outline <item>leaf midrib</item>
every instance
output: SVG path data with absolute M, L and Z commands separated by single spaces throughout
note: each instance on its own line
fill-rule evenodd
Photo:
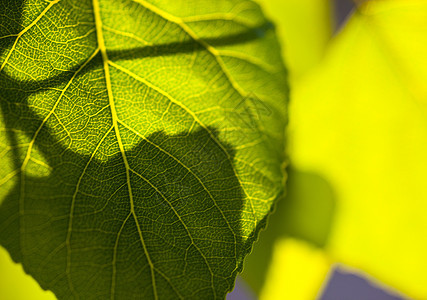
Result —
M 157 290 L 154 271 L 156 271 L 169 282 L 169 279 L 161 272 L 155 268 L 150 256 L 136 215 L 130 177 L 130 171 L 144 180 L 154 189 L 158 192 L 160 191 L 146 179 L 132 169 L 129 164 L 122 141 L 118 124 L 119 123 L 128 128 L 119 118 L 115 106 L 110 73 L 110 65 L 130 76 L 135 78 L 134 74 L 109 60 L 104 38 L 103 35 L 103 25 L 100 13 L 99 4 L 98 0 L 93 0 L 93 5 L 97 38 L 98 47 L 102 57 L 106 85 L 109 102 L 113 125 L 116 137 L 125 167 L 129 198 L 130 200 L 131 210 L 121 227 L 120 232 L 122 230 L 130 215 L 132 215 L 136 224 L 141 243 L 143 247 L 145 255 L 149 264 L 151 273 L 154 298 L 158 300 Z M 149 82 L 139 77 L 137 80 L 163 95 L 173 103 L 184 109 L 188 113 L 203 127 L 226 154 L 229 158 L 229 153 L 223 148 L 222 144 L 213 137 L 210 131 L 198 118 L 192 111 L 179 102 L 173 101 L 172 97 Z M 227 224 L 234 238 L 235 252 L 235 256 L 237 256 L 236 241 L 237 243 L 235 234 L 223 212 L 217 204 L 216 201 L 202 181 L 195 175 L 193 171 L 168 152 L 162 149 L 161 150 L 169 156 L 176 160 L 188 170 L 199 182 L 210 197 Z M 207 267 L 211 275 L 211 287 L 216 299 L 216 292 L 213 280 L 213 272 L 208 262 L 198 246 L 195 244 L 191 235 L 188 231 L 185 224 L 181 219 L 175 209 L 171 207 L 185 228 L 193 244 L 205 261 Z M 111 298 L 114 298 L 115 286 L 113 273 L 113 280 L 111 288 Z M 179 297 L 182 298 L 178 291 L 171 285 L 172 288 Z M 116 240 L 115 247 L 117 247 L 118 236 Z M 113 264 L 115 261 L 115 256 L 113 260 Z M 160 193 L 163 198 L 165 196 Z M 144 140 L 148 141 L 145 137 Z
M 121 138 L 118 125 L 118 118 L 113 96 L 109 66 L 108 62 L 109 62 L 108 56 L 105 45 L 102 28 L 102 23 L 99 4 L 98 0 L 93 0 L 93 6 L 97 40 L 100 51 L 102 56 L 105 79 L 112 120 L 116 137 L 125 167 L 126 177 L 131 209 L 131 213 L 136 224 L 140 240 L 148 263 L 150 267 L 154 299 L 158 299 L 156 283 L 154 271 L 154 265 L 148 252 L 136 214 L 135 209 L 130 178 L 130 168 Z M 111 297 L 114 297 L 114 291 L 112 291 Z

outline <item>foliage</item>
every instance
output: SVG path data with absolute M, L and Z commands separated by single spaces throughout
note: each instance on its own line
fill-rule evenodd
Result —
M 269 226 L 245 261 L 243 277 L 261 299 L 313 300 L 319 293 L 332 264 L 343 264 L 411 297 L 422 300 L 427 297 L 426 259 L 425 182 L 427 139 L 426 104 L 427 3 L 421 0 L 362 0 L 343 29 L 332 38 L 329 0 L 257 0 L 276 25 L 283 46 L 280 50 L 275 40 L 273 26 L 263 17 L 257 5 L 245 0 L 190 1 L 185 6 L 179 1 L 99 0 L 100 9 L 95 15 L 90 1 L 52 1 L 13 1 L 0 3 L 0 40 L 1 162 L 5 167 L 0 170 L 0 240 L 17 262 L 43 286 L 66 298 L 71 294 L 70 285 L 82 297 L 110 297 L 112 289 L 118 298 L 144 294 L 155 297 L 154 281 L 161 298 L 177 297 L 176 292 L 186 297 L 222 298 L 234 285 L 234 279 L 276 200 L 281 197 L 283 182 L 285 107 L 287 96 L 286 75 L 279 56 L 281 51 L 290 69 L 291 95 L 287 153 L 290 159 L 286 199 L 277 202 L 276 211 L 269 219 Z M 27 276 L 18 291 L 10 282 L 23 271 L 2 265 L 0 291 L 10 290 L 10 297 L 54 297 L 40 292 Z M 43 18 L 36 18 L 50 5 Z M 174 276 L 186 269 L 184 276 Z M 188 285 L 198 281 L 199 287 Z
M 176 1 L 114 0 L 75 1 L 10 0 L 1 2 L 0 37 L 1 162 L 3 166 L 0 171 L 0 243 L 44 289 L 51 289 L 58 298 L 134 298 L 155 299 L 198 298 L 221 299 L 233 288 L 236 274 L 242 270 L 242 263 L 273 205 L 283 190 L 284 132 L 287 99 L 286 76 L 272 24 L 267 21 L 256 4 L 243 0 L 213 2 L 208 0 L 186 5 Z

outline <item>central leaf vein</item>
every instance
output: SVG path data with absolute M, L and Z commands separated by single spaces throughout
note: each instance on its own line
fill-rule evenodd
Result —
M 102 28 L 102 23 L 99 4 L 98 0 L 93 0 L 93 6 L 96 28 L 98 44 L 102 57 L 104 70 L 105 79 L 108 96 L 112 118 L 112 121 L 118 143 L 125 167 L 129 198 L 130 199 L 131 213 L 135 221 L 142 246 L 150 268 L 154 298 L 158 299 L 154 270 L 154 266 L 147 249 L 135 210 L 130 177 L 130 168 L 118 127 L 118 119 L 113 97 L 111 80 L 108 62 L 109 61 L 104 40 Z

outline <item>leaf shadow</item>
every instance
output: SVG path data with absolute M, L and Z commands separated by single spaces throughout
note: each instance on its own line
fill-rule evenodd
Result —
M 128 176 L 122 154 L 118 153 L 104 161 L 71 151 L 62 145 L 48 128 L 43 126 L 33 146 L 44 156 L 49 170 L 36 174 L 18 173 L 15 186 L 0 204 L 0 242 L 10 253 L 14 261 L 22 263 L 26 272 L 32 275 L 44 289 L 50 289 L 61 299 L 71 295 L 108 297 L 113 290 L 117 298 L 153 297 L 153 278 L 162 289 L 157 290 L 159 298 L 182 297 L 223 297 L 234 285 L 234 277 L 242 267 L 240 258 L 248 248 L 240 240 L 241 220 L 244 198 L 233 168 L 234 148 L 221 140 L 222 149 L 213 140 L 211 134 L 219 141 L 215 128 L 199 129 L 192 132 L 170 135 L 160 131 L 152 134 L 124 153 L 132 169 Z M 78 64 L 68 71 L 40 80 L 22 80 L 0 70 L 0 105 L 6 128 L 15 129 L 6 131 L 8 142 L 11 146 L 14 168 L 21 169 L 24 155 L 18 146 L 23 142 L 17 131 L 31 140 L 43 121 L 28 104 L 29 97 L 68 82 L 82 64 Z M 205 50 L 198 40 L 191 40 L 118 51 L 108 51 L 110 58 L 117 61 L 135 58 L 175 55 Z M 245 43 L 258 38 L 274 27 L 269 22 L 228 36 L 202 39 L 213 46 L 224 46 Z M 22 30 L 22 11 L 25 0 L 2 2 L 6 10 L 12 13 L 0 22 L 8 22 L 7 32 L 0 31 L 1 36 L 17 34 Z M 6 56 L 16 37 L 0 38 L 0 56 Z M 96 59 L 83 72 L 88 72 L 101 66 L 101 59 Z M 128 179 L 132 190 L 133 205 L 130 201 Z M 164 152 L 154 145 L 161 146 Z
M 76 294 L 106 296 L 115 289 L 116 297 L 152 297 L 152 276 L 164 286 L 157 291 L 160 298 L 181 294 L 185 297 L 213 297 L 217 292 L 220 299 L 234 286 L 234 277 L 242 267 L 241 257 L 248 251 L 250 241 L 241 241 L 241 215 L 244 199 L 240 186 L 233 169 L 234 148 L 221 140 L 222 149 L 212 141 L 211 133 L 219 140 L 215 127 L 171 136 L 163 132 L 155 132 L 124 153 L 133 169 L 129 176 L 132 185 L 138 186 L 133 194 L 134 206 L 130 200 L 125 167 L 121 154 L 116 154 L 104 161 L 73 152 L 60 144 L 48 127 L 43 127 L 34 145 L 46 160 L 49 170 L 40 174 L 18 173 L 14 188 L 0 205 L 0 243 L 7 248 L 15 262 L 22 263 L 26 272 L 32 275 L 44 289 L 50 289 L 60 298 Z M 24 154 L 18 146 L 23 142 L 18 130 L 30 141 L 43 121 L 28 104 L 28 98 L 66 83 L 84 63 L 79 63 L 69 70 L 41 80 L 18 79 L 4 70 L 0 71 L 0 105 L 6 128 L 15 129 L 5 131 L 11 148 L 14 169 L 21 169 Z M 108 50 L 109 58 L 115 61 L 182 54 L 207 50 L 199 40 L 189 40 L 124 50 Z M 216 47 L 243 44 L 262 37 L 270 30 L 274 30 L 272 23 L 268 22 L 230 35 L 214 38 L 200 38 L 206 43 Z M 0 36 L 15 35 L 22 30 L 22 12 L 25 0 L 2 1 L 2 11 L 9 11 L 8 17 L 0 20 Z M 15 36 L 0 38 L 0 57 L 5 57 L 15 41 Z M 154 253 L 151 259 L 156 268 L 153 272 L 141 241 L 140 231 L 144 233 L 148 253 Z M 136 221 L 128 215 L 133 205 L 142 227 L 141 231 L 137 230 Z M 83 70 L 87 72 L 102 66 L 99 53 L 97 59 Z M 185 164 L 180 163 L 155 147 L 152 143 L 159 145 Z M 108 249 L 118 248 L 115 257 Z M 162 157 L 158 164 L 152 164 L 153 159 Z M 219 291 L 214 291 L 207 283 L 211 282 Z M 116 278 L 114 284 L 104 278 Z M 82 167 L 87 175 L 80 178 Z M 117 239 L 114 234 L 119 232 L 121 237 Z M 182 260 L 183 255 L 188 259 L 187 263 Z M 118 173 L 116 177 L 107 176 Z M 229 224 L 224 226 L 225 218 Z
M 227 46 L 243 44 L 260 38 L 266 35 L 267 32 L 274 30 L 274 24 L 268 21 L 257 26 L 248 28 L 236 33 L 219 37 L 209 38 L 192 39 L 184 41 L 177 41 L 166 43 L 121 50 L 107 50 L 109 59 L 116 62 L 133 59 L 146 58 L 151 58 L 175 55 L 190 53 L 195 52 L 206 51 L 206 44 L 215 47 Z M 57 74 L 41 80 L 26 80 L 18 79 L 0 70 L 0 83 L 2 86 L 6 84 L 13 87 L 19 87 L 20 90 L 29 90 L 34 93 L 38 93 L 44 90 L 53 88 L 69 81 L 76 72 L 85 62 L 80 62 L 74 66 L 68 71 L 62 71 Z M 0 39 L 0 56 L 2 53 L 1 48 L 7 52 L 15 40 L 15 37 Z M 93 60 L 97 63 L 91 63 L 85 68 L 87 72 L 102 66 L 102 60 Z M 22 28 L 18 27 L 10 32 L 19 33 Z
M 112 50 L 108 51 L 110 58 L 115 61 L 126 60 L 130 59 L 150 57 L 166 56 L 189 53 L 196 51 L 202 51 L 206 50 L 205 46 L 199 41 L 192 39 L 184 42 L 180 41 L 172 42 L 165 44 L 161 44 L 134 48 L 123 50 Z M 269 31 L 274 29 L 274 24 L 270 22 L 266 22 L 255 27 L 248 28 L 236 33 L 214 38 L 201 38 L 202 42 L 214 47 L 219 47 L 243 44 L 263 37 Z
M 200 129 L 190 133 L 171 135 L 160 132 L 155 132 L 124 153 L 131 169 L 126 169 L 123 156 L 119 151 L 108 158 L 109 141 L 114 139 L 116 133 L 110 132 L 98 152 L 108 157 L 105 161 L 77 153 L 61 145 L 51 133 L 49 127 L 43 127 L 36 142 L 37 148 L 46 159 L 50 174 L 46 175 L 21 173 L 18 182 L 0 205 L 0 242 L 10 253 L 14 261 L 22 263 L 26 271 L 36 279 L 44 289 L 51 289 L 60 299 L 74 294 L 84 298 L 98 295 L 109 297 L 113 288 L 116 298 L 142 297 L 154 298 L 152 275 L 159 288 L 156 292 L 160 298 L 183 297 L 214 297 L 215 293 L 223 295 L 232 288 L 237 270 L 238 258 L 244 249 L 240 240 L 240 217 L 244 199 L 239 182 L 235 175 L 232 164 L 227 155 L 206 130 Z M 2 101 L 2 109 L 8 124 L 12 123 L 24 132 L 30 132 L 35 115 L 27 120 L 11 120 L 17 116 L 8 110 L 13 104 Z M 234 151 L 229 144 L 221 143 L 233 158 Z M 210 132 L 217 135 L 214 128 L 210 128 Z

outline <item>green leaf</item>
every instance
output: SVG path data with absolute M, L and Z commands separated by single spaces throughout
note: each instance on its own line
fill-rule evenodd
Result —
M 127 298 L 162 299 L 190 298 L 221 299 L 230 290 L 246 256 L 283 188 L 283 151 L 287 93 L 286 76 L 272 24 L 264 18 L 258 6 L 250 1 L 214 1 L 202 0 L 184 5 L 178 1 L 115 0 L 69 1 L 12 0 L 1 3 L 0 34 L 0 151 L 2 167 L 0 171 L 0 242 L 17 262 L 46 289 L 51 289 L 58 298 Z

